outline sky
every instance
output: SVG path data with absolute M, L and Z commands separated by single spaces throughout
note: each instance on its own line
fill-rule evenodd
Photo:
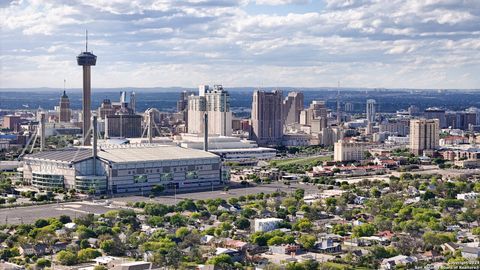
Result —
M 76 56 L 85 49 L 85 29 L 89 32 L 88 49 L 97 55 L 97 65 L 92 68 L 92 87 L 164 87 L 177 86 L 193 88 L 200 84 L 223 84 L 225 88 L 242 86 L 263 87 L 333 87 L 339 84 L 346 87 L 394 88 L 480 89 L 480 0 L 237 0 L 77 0 L 0 0 L 0 88 L 47 87 L 63 87 L 65 79 L 67 88 L 82 87 L 81 69 L 76 63 Z

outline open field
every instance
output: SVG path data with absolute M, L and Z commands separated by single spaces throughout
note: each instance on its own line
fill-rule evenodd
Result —
M 323 156 L 303 157 L 295 158 L 271 161 L 271 165 L 273 163 L 277 166 L 281 167 L 282 166 L 288 166 L 295 165 L 306 166 L 310 165 L 315 166 L 319 164 L 321 162 L 328 161 L 332 160 L 332 158 L 329 154 L 328 156 Z

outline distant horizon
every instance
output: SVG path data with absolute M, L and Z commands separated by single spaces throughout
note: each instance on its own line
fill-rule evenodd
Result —
M 260 87 L 246 86 L 223 86 L 228 91 L 233 91 L 276 90 L 274 89 L 292 91 L 298 90 L 313 91 L 329 90 L 334 91 L 338 90 L 355 91 L 363 91 L 367 90 L 372 91 L 469 91 L 479 91 L 480 88 L 387 88 L 377 87 L 373 88 L 367 87 L 330 87 L 326 86 L 310 87 L 282 86 L 264 86 Z M 155 87 L 138 87 L 127 86 L 123 87 L 92 87 L 92 90 L 101 90 L 106 92 L 124 90 L 126 91 L 131 90 L 136 90 L 153 91 L 157 90 L 164 91 L 176 91 L 190 90 L 195 91 L 199 88 L 195 87 L 169 86 Z M 46 91 L 82 91 L 82 88 L 75 87 L 73 88 L 49 87 L 20 87 L 16 88 L 10 87 L 0 87 L 0 91 L 9 92 L 19 91 L 24 92 L 39 90 Z

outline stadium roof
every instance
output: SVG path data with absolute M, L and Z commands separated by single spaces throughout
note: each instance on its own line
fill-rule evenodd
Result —
M 98 150 L 98 156 L 103 159 L 116 163 L 151 161 L 164 161 L 169 160 L 192 159 L 197 159 L 218 157 L 217 155 L 200 150 L 188 149 L 175 146 L 170 146 L 156 145 L 158 146 L 132 147 L 123 147 Z
M 218 158 L 218 156 L 212 153 L 206 152 L 201 150 L 187 149 L 175 146 L 165 146 L 161 145 L 147 146 L 135 146 L 128 145 L 109 148 L 99 149 L 98 154 L 99 158 L 115 163 L 142 162 L 164 161 L 171 160 L 191 159 L 214 158 Z M 32 154 L 25 156 L 25 159 L 34 160 L 48 160 L 58 162 L 76 163 L 92 157 L 92 151 L 88 148 L 73 148 L 69 149 L 65 149 L 52 151 L 45 151 Z
M 57 150 L 51 151 L 45 151 L 39 152 L 32 154 L 30 154 L 24 157 L 25 159 L 34 160 L 46 160 L 58 162 L 76 163 L 87 159 L 92 157 L 92 150 L 85 148 L 70 148 L 68 149 Z

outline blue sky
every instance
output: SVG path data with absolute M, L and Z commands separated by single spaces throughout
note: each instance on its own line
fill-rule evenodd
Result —
M 21 87 L 62 87 L 65 78 L 69 87 L 81 87 L 81 69 L 76 65 L 75 57 L 84 47 L 84 31 L 89 30 L 89 47 L 98 57 L 97 66 L 93 67 L 92 87 L 146 87 L 173 86 L 194 87 L 200 84 L 222 84 L 226 87 L 241 86 L 292 86 L 297 87 L 336 86 L 339 80 L 342 86 L 358 87 L 413 88 L 480 88 L 480 0 L 277 0 L 90 0 L 24 0 L 12 1 L 2 0 L 0 4 L 0 88 Z

